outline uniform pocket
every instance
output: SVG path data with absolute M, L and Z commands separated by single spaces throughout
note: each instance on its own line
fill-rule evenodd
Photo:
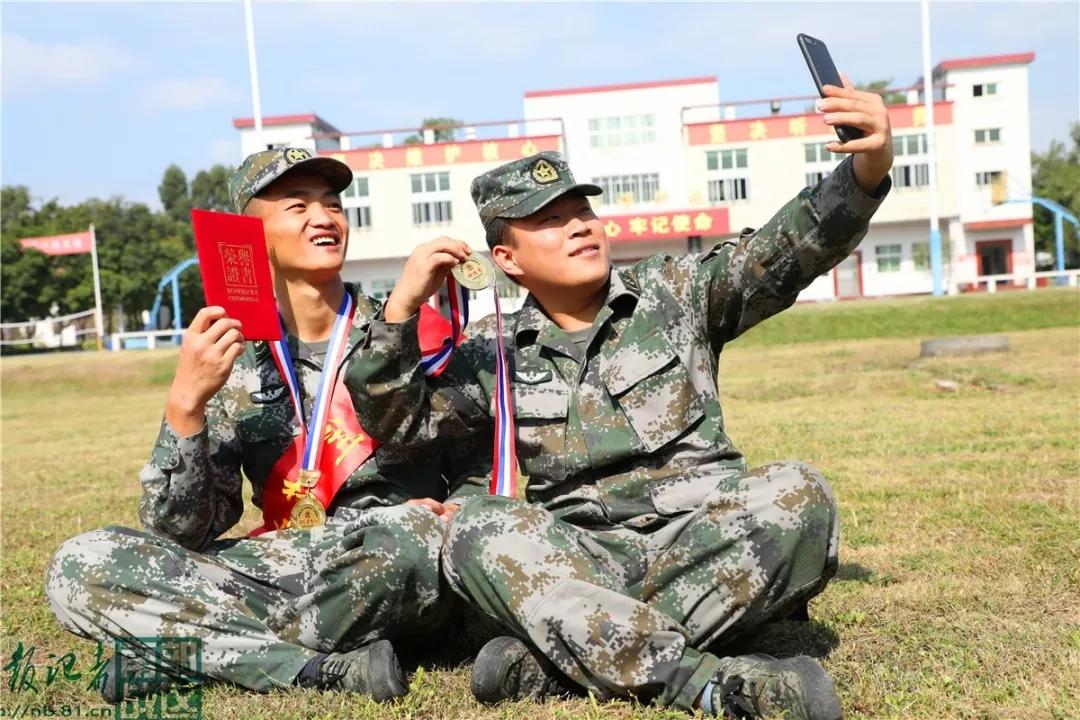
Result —
M 549 381 L 537 384 L 514 383 L 512 387 L 515 420 L 517 429 L 517 450 L 520 459 L 537 458 L 546 455 L 552 458 L 560 458 L 564 452 L 569 396 L 569 387 L 559 378 L 549 375 Z M 494 413 L 494 397 L 491 404 Z
M 601 370 L 607 391 L 619 406 L 646 451 L 653 452 L 679 437 L 704 415 L 703 404 L 692 382 L 689 372 L 668 340 L 661 334 L 656 334 L 621 349 L 603 362 Z

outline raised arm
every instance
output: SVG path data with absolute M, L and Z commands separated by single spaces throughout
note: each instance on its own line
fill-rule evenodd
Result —
M 844 143 L 833 141 L 826 146 L 831 152 L 851 154 L 826 178 L 789 201 L 761 229 L 744 229 L 738 241 L 719 244 L 701 257 L 695 275 L 695 307 L 705 309 L 701 321 L 715 351 L 753 326 L 793 304 L 799 293 L 818 277 L 846 258 L 865 236 L 870 219 L 892 186 L 888 176 L 892 163 L 892 138 L 888 115 L 880 95 L 853 89 L 848 81 L 845 88 L 825 87 L 827 97 L 818 102 L 827 124 L 856 126 L 864 131 L 864 137 Z
M 240 451 L 234 428 L 223 407 L 219 393 L 231 375 L 235 360 L 245 351 L 238 321 L 227 319 L 222 308 L 210 307 L 200 311 L 185 332 L 176 373 L 166 404 L 165 416 L 150 460 L 140 475 L 144 491 L 140 507 L 140 519 L 148 530 L 175 540 L 189 549 L 201 549 L 238 521 L 243 511 Z

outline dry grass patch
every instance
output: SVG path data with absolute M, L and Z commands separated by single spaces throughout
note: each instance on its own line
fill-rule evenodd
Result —
M 771 346 L 733 344 L 721 357 L 721 385 L 729 432 L 754 465 L 778 459 L 806 460 L 823 470 L 839 495 L 843 522 L 840 575 L 811 606 L 812 624 L 780 623 L 763 632 L 756 647 L 784 654 L 808 651 L 820 657 L 835 678 L 849 718 L 1080 718 L 1080 577 L 1078 403 L 1080 396 L 1080 331 L 1077 326 L 1010 333 L 1011 353 L 919 362 L 917 338 L 852 340 Z M 50 553 L 68 536 L 108 523 L 134 524 L 140 490 L 136 476 L 152 445 L 176 355 L 165 352 L 19 358 L 0 361 L 3 385 L 3 654 L 6 663 L 17 642 L 36 647 L 37 659 L 75 651 L 84 670 L 95 646 L 60 631 L 46 605 L 41 584 Z M 361 698 L 297 691 L 257 696 L 220 686 L 207 689 L 203 705 L 209 718 L 498 718 L 543 719 L 684 717 L 628 703 L 597 704 L 587 700 L 481 708 L 468 694 L 468 668 L 443 662 L 415 673 L 411 695 L 394 706 L 379 707 Z M 57 682 L 35 695 L 9 693 L 5 674 L 4 707 L 14 702 L 100 704 L 100 698 L 74 683 Z M 935 390 L 935 378 L 958 382 L 955 393 Z

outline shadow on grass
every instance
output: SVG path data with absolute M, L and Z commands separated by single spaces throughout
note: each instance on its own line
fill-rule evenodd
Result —
M 833 582 L 853 581 L 856 582 L 870 582 L 876 577 L 874 572 L 864 566 L 857 563 L 840 563 L 835 577 Z
M 422 637 L 414 641 L 394 640 L 402 668 L 407 673 L 411 673 L 421 666 L 428 670 L 453 670 L 472 663 L 479 651 L 488 640 L 498 636 L 513 633 L 503 628 L 494 620 L 474 609 L 465 607 L 459 602 L 447 622 L 443 633 Z
M 879 574 L 871 569 L 857 563 L 840 563 L 837 573 L 832 582 L 855 582 L 878 586 L 886 586 L 897 582 L 897 578 L 888 574 Z
M 770 623 L 760 628 L 755 632 L 728 643 L 719 644 L 709 648 L 710 652 L 722 656 L 742 655 L 756 653 L 764 653 L 780 658 L 804 655 L 820 658 L 828 656 L 839 644 L 839 636 L 829 624 L 812 619 L 808 621 L 802 620 L 784 620 Z

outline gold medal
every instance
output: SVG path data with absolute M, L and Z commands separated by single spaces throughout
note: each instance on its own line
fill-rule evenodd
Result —
M 319 470 L 299 470 L 298 479 L 300 486 L 309 490 L 313 488 L 318 484 L 321 474 Z
M 310 494 L 306 494 L 294 505 L 290 513 L 291 525 L 294 529 L 307 530 L 323 526 L 326 520 L 326 513 L 320 502 Z
M 463 262 L 453 267 L 451 273 L 460 285 L 470 290 L 477 291 L 487 288 L 495 281 L 494 268 L 486 258 L 476 254 L 472 254 Z

